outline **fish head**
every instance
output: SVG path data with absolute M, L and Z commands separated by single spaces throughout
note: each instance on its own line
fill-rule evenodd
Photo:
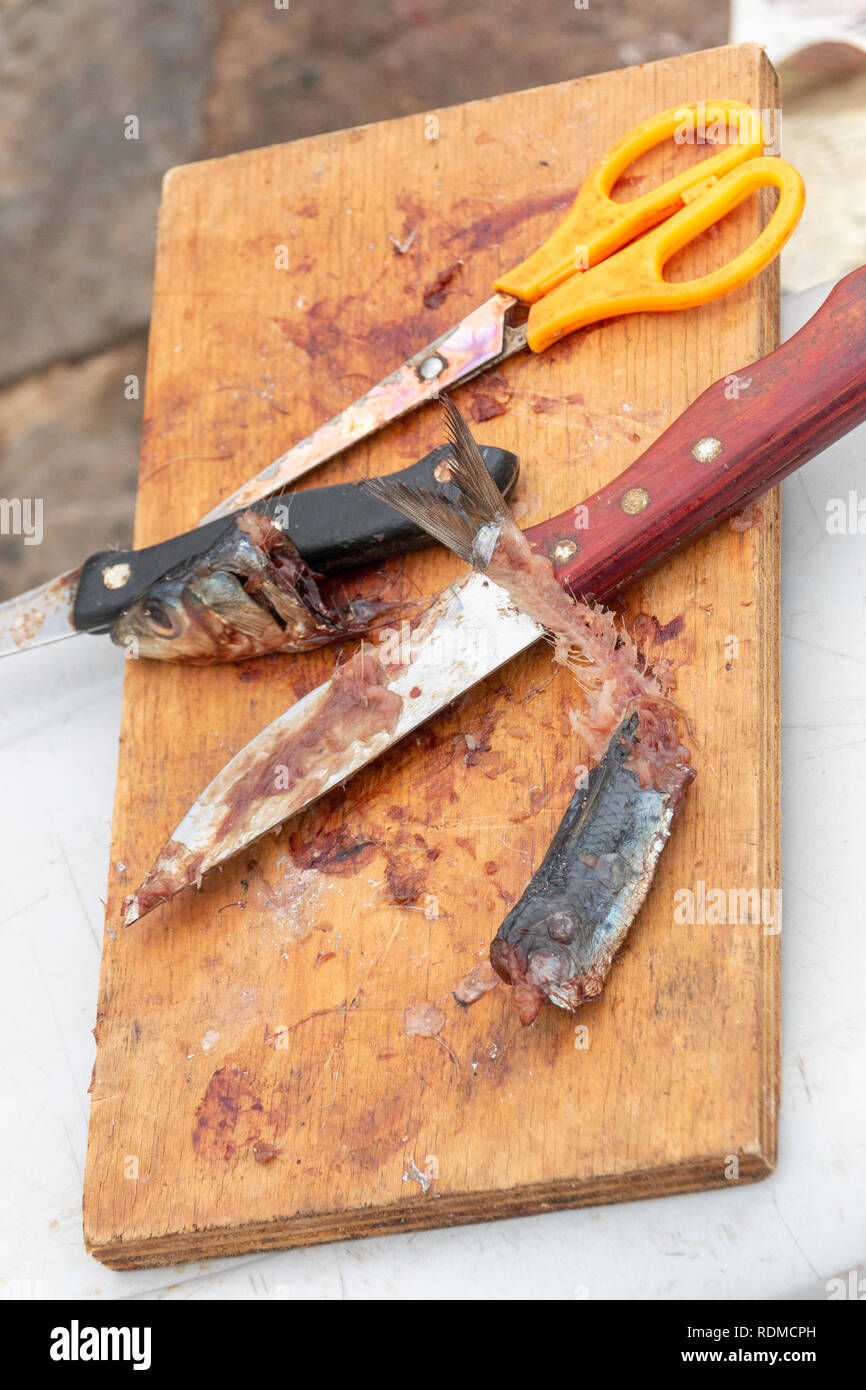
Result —
M 169 578 L 155 582 L 114 621 L 110 630 L 111 640 L 133 658 L 182 659 L 189 645 L 193 619 L 188 605 L 184 600 L 184 585 Z

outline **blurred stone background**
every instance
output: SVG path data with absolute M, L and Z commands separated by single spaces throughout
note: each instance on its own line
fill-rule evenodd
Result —
M 355 0 L 138 0 L 134 5 L 108 0 L 1 0 L 0 5 L 0 270 L 4 314 L 0 346 L 0 497 L 44 497 L 47 530 L 43 545 L 25 546 L 21 538 L 0 536 L 0 597 L 7 597 L 70 567 L 91 551 L 130 541 L 142 402 L 125 396 L 125 378 L 137 375 L 143 392 L 156 219 L 162 175 L 176 164 L 709 47 L 728 41 L 728 5 L 683 6 L 680 0 L 592 0 L 581 10 L 570 0 Z M 866 259 L 857 249 L 866 220 L 861 179 L 859 220 L 847 251 L 851 265 Z M 828 147 L 810 115 L 803 129 L 816 163 Z M 848 106 L 862 117 L 866 102 L 863 78 L 855 74 Z M 816 236 L 818 272 L 825 270 L 826 220 Z M 124 122 L 137 116 L 140 139 L 124 139 Z M 866 131 L 854 129 L 858 160 Z M 838 159 L 829 176 L 839 182 Z

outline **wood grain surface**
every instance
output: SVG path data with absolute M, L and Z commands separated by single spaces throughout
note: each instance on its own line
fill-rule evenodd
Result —
M 682 925 L 674 919 L 678 889 L 778 889 L 778 522 L 774 495 L 751 530 L 714 532 L 629 593 L 624 615 L 646 635 L 649 656 L 675 662 L 699 773 L 640 917 L 601 997 L 576 1018 L 551 1008 L 524 1031 L 503 985 L 464 1008 L 452 997 L 545 853 L 585 756 L 567 719 L 579 693 L 541 646 L 521 657 L 338 792 L 131 930 L 120 929 L 120 906 L 194 798 L 237 748 L 331 671 L 335 650 L 208 669 L 127 662 L 83 1215 L 88 1249 L 111 1268 L 127 1268 L 639 1197 L 762 1178 L 775 1164 L 778 1083 L 778 936 L 760 923 Z M 550 231 L 594 161 L 635 122 L 676 103 L 721 96 L 778 107 L 776 78 L 758 47 L 744 45 L 686 57 L 174 169 L 166 178 L 160 222 L 135 544 L 145 546 L 186 528 L 229 491 L 485 298 L 496 273 L 520 260 Z M 774 267 L 726 300 L 686 313 L 624 317 L 563 341 L 538 358 L 525 352 L 456 395 L 466 412 L 503 411 L 476 426 L 479 439 L 520 453 L 517 516 L 527 526 L 583 498 L 623 470 L 713 379 L 744 367 L 776 343 L 777 275 Z M 309 486 L 391 471 L 423 455 L 443 438 L 435 405 L 308 477 Z M 345 590 L 424 599 L 460 572 L 460 563 L 437 548 L 344 581 Z M 673 275 L 703 274 L 749 242 L 767 213 L 754 198 L 670 267 Z M 672 145 L 643 159 L 622 193 L 631 197 L 703 150 Z M 403 1012 L 416 1002 L 436 1003 L 447 1019 L 438 1037 L 408 1036 Z M 455 263 L 443 302 L 427 307 L 424 292 Z

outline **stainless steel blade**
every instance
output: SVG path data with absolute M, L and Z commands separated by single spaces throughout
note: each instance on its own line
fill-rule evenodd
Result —
M 80 633 L 71 620 L 81 569 L 77 568 L 0 605 L 0 657 L 31 648 L 55 642 Z
M 493 363 L 501 361 L 526 345 L 526 324 L 511 327 L 507 317 L 518 301 L 507 295 L 496 294 L 456 325 L 433 341 L 348 407 L 286 452 L 201 518 L 199 525 L 221 518 L 291 484 L 308 471 L 457 384 L 465 382 Z
M 402 711 L 392 732 L 381 732 L 368 742 L 351 744 L 345 755 L 335 761 L 326 781 L 310 796 L 300 788 L 263 796 L 239 830 L 228 837 L 220 831 L 229 810 L 231 790 L 253 764 L 264 767 L 279 747 L 312 716 L 329 692 L 330 680 L 305 696 L 258 734 L 219 773 L 177 826 L 144 884 L 159 883 L 162 902 L 347 779 L 543 635 L 540 625 L 515 608 L 507 592 L 473 571 L 444 590 L 424 619 L 425 638 L 410 649 L 408 664 L 388 685 L 403 699 Z M 128 926 L 155 902 L 143 907 L 135 896 L 125 918 Z

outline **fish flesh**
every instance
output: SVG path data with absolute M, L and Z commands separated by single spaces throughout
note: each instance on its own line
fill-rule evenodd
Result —
M 490 488 L 476 443 L 453 401 L 444 401 L 453 455 L 450 474 L 460 496 L 457 502 L 387 479 L 368 480 L 363 486 L 420 525 L 510 594 L 515 605 L 542 625 L 552 642 L 554 659 L 570 670 L 585 696 L 585 710 L 572 715 L 573 727 L 584 739 L 595 766 L 575 794 L 544 860 L 521 898 L 503 922 L 492 945 L 490 959 L 499 976 L 513 987 L 513 998 L 523 1024 L 532 1023 L 545 1001 L 572 1011 L 601 992 L 613 960 L 649 888 L 659 856 L 695 771 L 678 733 L 682 713 L 670 698 L 674 679 L 668 666 L 652 669 L 612 612 L 577 599 L 559 585 L 548 557 L 533 552 L 498 491 Z
M 287 535 L 266 516 L 252 509 L 236 516 L 205 553 L 186 559 L 155 582 L 115 620 L 110 630 L 111 639 L 131 656 L 201 664 L 234 661 L 275 652 L 299 652 L 365 631 L 397 605 L 363 599 L 334 607 L 324 600 L 313 573 Z

